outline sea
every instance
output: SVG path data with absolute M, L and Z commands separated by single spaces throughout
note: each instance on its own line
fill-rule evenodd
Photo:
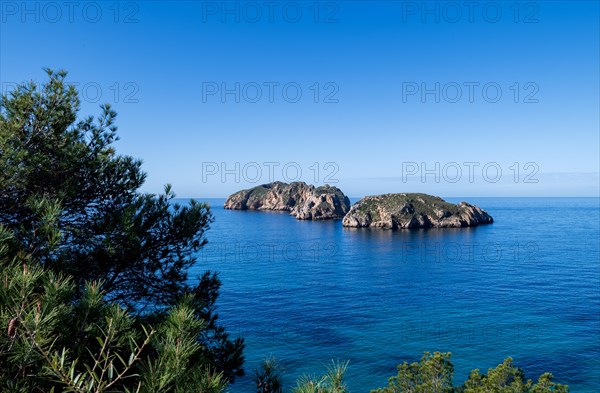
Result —
M 349 361 L 346 379 L 349 392 L 362 393 L 386 385 L 388 378 L 396 374 L 398 364 L 417 361 L 427 352 L 452 352 L 455 384 L 462 384 L 474 368 L 484 373 L 508 357 L 532 379 L 549 370 L 556 382 L 569 384 L 572 392 L 600 392 L 600 198 L 492 198 L 466 197 L 445 199 L 457 203 L 464 200 L 485 209 L 495 220 L 493 224 L 461 229 L 393 230 L 343 228 L 341 221 L 300 221 L 282 212 L 235 211 L 223 209 L 224 199 L 204 199 L 211 207 L 215 220 L 206 234 L 208 243 L 198 255 L 198 262 L 191 272 L 193 277 L 207 270 L 219 272 L 222 284 L 218 305 L 219 319 L 233 337 L 245 337 L 246 374 L 229 387 L 232 393 L 255 392 L 254 372 L 265 358 L 276 357 L 283 368 L 286 391 L 291 391 L 300 375 L 323 375 L 333 361 Z

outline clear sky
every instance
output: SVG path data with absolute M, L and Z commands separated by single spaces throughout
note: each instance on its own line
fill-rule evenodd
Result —
M 43 66 L 66 70 L 83 95 L 82 114 L 98 113 L 98 104 L 109 101 L 119 113 L 119 152 L 142 158 L 149 178 L 143 190 L 160 193 L 164 183 L 171 183 L 179 197 L 223 197 L 239 189 L 275 180 L 335 184 L 352 197 L 385 192 L 419 191 L 445 196 L 599 196 L 599 35 L 599 1 L 474 2 L 368 1 L 205 1 L 41 2 L 1 1 L 0 6 L 0 80 L 4 92 L 22 80 L 44 80 Z

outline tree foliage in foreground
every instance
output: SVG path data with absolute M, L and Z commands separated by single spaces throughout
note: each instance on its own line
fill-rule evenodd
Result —
M 0 389 L 4 392 L 74 392 L 78 393 L 125 392 L 153 393 L 184 392 L 222 393 L 228 384 L 222 372 L 215 371 L 210 362 L 200 365 L 194 363 L 194 357 L 203 350 L 196 336 L 206 322 L 195 316 L 193 300 L 187 297 L 167 312 L 166 317 L 153 327 L 141 326 L 134 316 L 117 303 L 106 302 L 100 288 L 100 283 L 87 283 L 82 291 L 76 291 L 76 285 L 70 277 L 44 269 L 28 255 L 10 256 L 11 234 L 0 225 L 0 324 L 6 327 L 6 333 L 0 336 Z
M 450 353 L 430 353 L 426 352 L 419 361 L 410 364 L 406 362 L 398 366 L 398 374 L 388 379 L 388 387 L 373 390 L 372 393 L 498 393 L 567 393 L 569 387 L 552 382 L 553 375 L 549 373 L 542 374 L 536 383 L 526 379 L 522 370 L 514 366 L 513 361 L 509 358 L 495 368 L 489 369 L 487 374 L 481 375 L 479 370 L 472 371 L 467 381 L 461 386 L 453 386 L 453 367 Z
M 347 361 L 341 361 L 332 361 L 331 365 L 328 366 L 327 373 L 321 376 L 304 376 L 298 379 L 296 387 L 293 389 L 293 393 L 348 393 L 345 377 L 349 362 Z
M 221 283 L 216 274 L 207 272 L 194 279 L 188 276 L 189 269 L 196 264 L 196 255 L 206 242 L 204 235 L 213 219 L 207 205 L 193 201 L 186 205 L 173 204 L 174 195 L 169 186 L 161 196 L 139 192 L 146 176 L 141 169 L 141 161 L 115 153 L 114 143 L 117 139 L 115 122 L 116 114 L 108 105 L 102 106 L 99 117 L 79 117 L 80 102 L 75 87 L 65 84 L 66 73 L 47 70 L 49 80 L 41 86 L 33 82 L 21 85 L 11 93 L 0 98 L 0 224 L 11 234 L 10 255 L 26 256 L 31 263 L 43 267 L 45 272 L 69 278 L 72 288 L 68 293 L 72 298 L 67 304 L 77 307 L 89 291 L 89 285 L 94 285 L 107 304 L 120 306 L 132 320 L 131 327 L 139 336 L 141 324 L 160 325 L 169 319 L 169 311 L 185 303 L 197 320 L 202 321 L 195 334 L 199 348 L 190 359 L 190 368 L 197 369 L 208 363 L 230 381 L 243 374 L 243 339 L 231 339 L 223 327 L 219 325 L 215 305 Z M 68 353 L 73 353 L 82 338 L 73 335 L 73 340 L 64 341 Z M 78 325 L 74 318 L 69 325 Z
M 282 377 L 284 371 L 277 359 L 271 356 L 263 361 L 260 367 L 260 369 L 255 371 L 255 380 L 257 391 L 257 393 L 282 393 L 283 391 Z
M 479 370 L 473 370 L 468 379 L 462 386 L 453 385 L 453 374 L 454 370 L 450 353 L 430 353 L 426 352 L 418 362 L 398 364 L 398 374 L 388 379 L 388 386 L 370 392 L 375 393 L 569 393 L 568 386 L 557 384 L 552 381 L 553 375 L 549 373 L 542 374 L 536 383 L 526 379 L 522 370 L 514 365 L 512 359 L 508 358 L 495 368 L 490 368 L 486 375 L 481 375 Z M 332 364 L 324 376 L 303 376 L 297 380 L 293 393 L 348 393 L 345 381 L 348 363 L 339 361 Z

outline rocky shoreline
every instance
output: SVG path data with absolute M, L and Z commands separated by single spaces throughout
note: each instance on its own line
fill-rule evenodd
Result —
M 289 211 L 291 215 L 300 220 L 311 220 L 342 219 L 350 209 L 350 200 L 338 188 L 327 185 L 318 187 L 301 182 L 294 182 L 289 184 L 281 182 L 274 182 L 234 193 L 228 197 L 224 205 L 224 209 L 248 210 Z

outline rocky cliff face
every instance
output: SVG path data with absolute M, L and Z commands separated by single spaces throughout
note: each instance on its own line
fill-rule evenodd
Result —
M 342 224 L 346 227 L 374 227 L 390 229 L 431 228 L 469 227 L 493 222 L 493 218 L 480 208 L 463 202 L 457 205 L 449 203 L 438 197 L 425 194 L 407 193 L 405 194 L 389 194 L 365 197 L 355 204 L 343 219 Z
M 225 209 L 244 210 L 263 210 L 288 211 L 298 219 L 309 220 L 316 220 L 342 218 L 350 209 L 350 201 L 338 188 L 327 185 L 316 188 L 303 182 L 294 182 L 289 184 L 281 182 L 274 182 L 238 192 L 228 197 L 224 205 Z

